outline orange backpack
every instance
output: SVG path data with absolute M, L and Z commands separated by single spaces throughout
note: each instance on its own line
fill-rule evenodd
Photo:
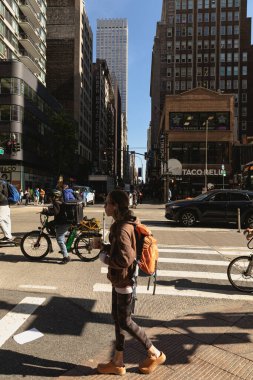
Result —
M 151 232 L 146 225 L 140 223 L 134 226 L 136 239 L 137 261 L 139 268 L 144 274 L 148 275 L 152 275 L 155 273 L 158 259 L 159 256 L 157 244 L 157 240 L 153 236 Z

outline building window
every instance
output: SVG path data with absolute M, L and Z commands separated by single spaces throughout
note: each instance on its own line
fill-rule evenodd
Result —
M 180 63 L 180 55 L 176 54 L 175 57 L 175 61 L 176 63 Z
M 202 62 L 202 54 L 198 54 L 197 57 L 197 62 L 200 63 Z
M 192 77 L 192 68 L 190 67 L 191 68 L 187 68 L 187 77 Z
M 243 80 L 242 81 L 242 89 L 247 89 L 247 80 L 245 79 Z
M 222 66 L 220 68 L 220 76 L 225 76 L 225 68 L 226 67 Z
M 197 74 L 198 76 L 202 76 L 202 67 L 197 67 Z
M 197 44 L 198 50 L 202 50 L 202 40 L 198 40 Z M 205 43 L 207 41 L 204 41 L 204 45 Z M 206 48 L 205 45 L 204 48 Z
M 203 13 L 198 13 L 197 17 L 198 23 L 202 23 L 203 21 Z
M 167 35 L 168 37 L 172 37 L 173 33 L 173 27 L 172 29 L 171 27 L 167 29 Z
M 242 60 L 243 62 L 247 62 L 248 58 L 248 56 L 247 52 L 243 52 L 242 55 Z
M 247 130 L 247 122 L 248 121 L 244 120 L 242 122 L 242 130 Z
M 193 0 L 188 0 L 188 9 L 193 9 Z
M 180 75 L 180 68 L 176 67 L 175 70 L 175 77 L 179 77 Z
M 220 80 L 220 89 L 223 90 L 225 89 L 225 80 Z
M 238 39 L 234 39 L 234 48 L 237 49 L 239 48 L 239 40 Z
M 187 30 L 188 36 L 192 36 L 193 32 L 193 28 L 192 27 L 188 27 Z
M 188 42 L 187 46 L 189 50 L 192 50 L 192 41 L 188 41 Z
M 169 54 L 167 56 L 167 63 L 171 63 L 172 61 L 172 56 L 173 55 Z
M 232 53 L 227 53 L 227 62 L 232 62 Z
M 172 69 L 171 68 L 167 68 L 167 76 L 170 77 L 171 77 L 172 71 Z
M 183 40 L 181 42 L 181 50 L 186 50 L 186 42 L 187 41 Z
M 220 34 L 222 35 L 226 35 L 226 26 L 221 26 L 220 30 Z
M 192 81 L 187 81 L 187 90 L 193 89 L 192 88 Z
M 176 46 L 175 44 L 176 50 L 180 50 L 180 41 L 176 41 Z
M 186 69 L 187 68 L 183 67 L 181 69 L 181 76 L 184 77 L 186 76 Z
M 220 56 L 220 60 L 221 62 L 225 62 L 225 55 L 226 57 L 225 53 L 221 53 Z
M 245 116 L 246 118 L 247 114 L 247 107 L 242 107 L 242 116 Z
M 198 9 L 202 9 L 203 8 L 203 4 L 202 0 L 198 0 Z
M 242 102 L 245 102 L 243 103 L 247 102 L 247 93 L 242 93 Z
M 181 63 L 186 63 L 186 54 L 182 54 L 181 57 Z
M 222 8 L 226 8 L 226 0 L 221 0 L 221 6 Z
M 227 90 L 231 90 L 232 88 L 232 81 L 231 80 L 227 80 L 226 85 Z
M 192 63 L 192 54 L 188 54 L 187 57 L 187 61 L 188 63 Z
M 184 91 L 186 88 L 185 83 L 183 80 L 181 83 L 181 91 Z
M 225 49 L 226 45 L 226 41 L 223 39 L 221 39 L 221 45 L 220 43 L 221 49 Z
M 239 58 L 238 54 L 239 53 L 234 53 L 234 62 L 238 62 L 238 56 Z
M 202 36 L 202 27 L 198 27 L 198 36 Z
M 239 35 L 239 25 L 234 25 L 233 30 L 234 35 Z
M 247 66 L 242 66 L 242 75 L 247 75 Z
M 227 39 L 227 47 L 228 49 L 232 48 L 233 44 L 232 46 L 232 39 Z
M 232 70 L 231 66 L 227 66 L 226 69 L 226 74 L 227 76 L 231 76 Z
M 238 80 L 234 80 L 233 83 L 233 89 L 237 90 L 238 88 Z

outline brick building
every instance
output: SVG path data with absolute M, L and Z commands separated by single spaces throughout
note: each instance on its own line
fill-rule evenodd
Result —
M 229 186 L 233 176 L 232 167 L 232 149 L 235 137 L 234 118 L 234 99 L 233 95 L 223 94 L 202 88 L 198 88 L 176 95 L 167 95 L 165 98 L 164 110 L 161 117 L 161 122 L 159 132 L 159 153 L 156 159 L 156 165 L 159 169 L 160 175 L 163 179 L 163 186 L 164 200 L 167 200 L 169 186 L 173 190 L 176 195 L 180 197 L 192 196 L 202 192 L 204 187 L 211 184 L 219 188 L 224 188 Z

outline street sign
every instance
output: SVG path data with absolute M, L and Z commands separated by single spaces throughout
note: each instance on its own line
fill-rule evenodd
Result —
M 4 148 L 2 147 L 0 147 L 0 155 L 3 155 L 4 153 Z

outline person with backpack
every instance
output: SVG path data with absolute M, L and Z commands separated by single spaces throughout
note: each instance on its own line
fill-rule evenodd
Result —
M 11 231 L 11 221 L 10 208 L 8 198 L 9 198 L 8 185 L 6 181 L 0 180 L 0 226 L 4 235 L 0 240 L 1 243 L 7 243 L 12 241 L 13 239 Z
M 99 374 L 109 374 L 124 375 L 126 371 L 123 358 L 125 338 L 124 331 L 128 332 L 132 336 L 140 342 L 147 351 L 147 357 L 143 362 L 139 364 L 139 371 L 144 374 L 152 373 L 157 367 L 165 362 L 166 358 L 165 354 L 157 349 L 146 335 L 145 331 L 132 320 L 132 315 L 135 298 L 134 290 L 135 286 L 136 266 L 136 243 L 135 226 L 140 223 L 129 208 L 129 198 L 126 192 L 121 190 L 114 190 L 108 194 L 105 203 L 105 214 L 114 218 L 114 222 L 111 227 L 109 236 L 110 244 L 103 245 L 99 255 L 100 260 L 108 266 L 108 278 L 112 284 L 112 315 L 114 320 L 116 341 L 115 346 L 115 352 L 113 357 L 109 363 L 98 363 L 97 370 Z
M 76 198 L 74 194 L 74 193 L 73 189 L 69 188 L 68 184 L 63 184 L 63 189 L 62 193 L 63 195 L 63 199 L 65 202 L 73 200 L 77 199 Z
M 67 264 L 70 260 L 69 254 L 65 242 L 65 236 L 68 231 L 71 224 L 68 220 L 65 211 L 63 196 L 61 191 L 57 189 L 53 189 L 51 193 L 52 204 L 53 205 L 47 208 L 43 208 L 42 213 L 49 216 L 54 216 L 54 220 L 56 233 L 56 239 L 61 251 L 63 258 L 60 264 Z

